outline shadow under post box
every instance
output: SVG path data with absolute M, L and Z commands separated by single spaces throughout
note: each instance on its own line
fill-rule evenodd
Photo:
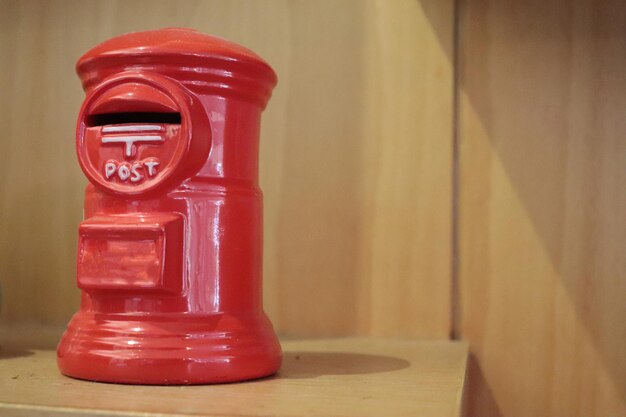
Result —
M 380 355 L 334 352 L 295 351 L 297 352 L 283 352 L 283 362 L 277 377 L 289 379 L 302 379 L 313 378 L 324 375 L 344 375 L 367 374 L 386 372 L 398 370 L 409 367 L 410 363 L 406 360 L 393 357 Z
M 0 346 L 0 360 L 17 358 L 22 357 L 30 356 L 34 353 L 28 350 L 20 349 L 7 348 Z

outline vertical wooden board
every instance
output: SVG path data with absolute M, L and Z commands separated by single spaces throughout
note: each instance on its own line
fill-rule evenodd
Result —
M 282 168 L 276 179 L 280 192 L 273 204 L 277 221 L 266 230 L 267 236 L 273 236 L 275 245 L 266 259 L 274 264 L 277 283 L 275 324 L 282 333 L 292 335 L 326 335 L 353 334 L 358 317 L 356 291 L 360 282 L 356 269 L 362 238 L 359 231 L 363 198 L 357 186 L 361 173 L 361 153 L 363 108 L 362 91 L 363 70 L 361 66 L 363 25 L 363 8 L 355 2 L 302 2 L 291 3 L 289 11 L 290 27 L 288 77 L 281 85 L 287 93 L 289 105 L 280 120 L 286 136 L 281 154 Z
M 365 100 L 364 163 L 362 171 L 364 202 L 362 264 L 361 274 L 369 284 L 369 303 L 363 312 L 369 316 L 369 332 L 374 335 L 448 338 L 450 332 L 451 320 L 451 264 L 452 170 L 453 1 L 384 1 L 370 2 L 367 12 L 367 28 L 365 38 Z
M 80 32 L 71 17 L 53 3 L 23 2 L 3 2 L 0 6 L 0 66 L 0 125 L 2 129 L 0 144 L 2 159 L 0 178 L 0 279 L 4 294 L 2 313 L 6 320 L 65 320 L 77 304 L 77 293 L 74 282 L 75 245 L 76 229 L 81 213 L 83 181 L 78 166 L 74 161 L 73 133 L 76 113 L 80 103 L 81 89 L 74 76 L 75 47 L 81 49 L 87 46 L 85 34 Z
M 419 3 L 406 1 L 370 2 L 299 2 L 292 10 L 293 32 L 289 86 L 289 109 L 284 119 L 288 131 L 284 154 L 276 254 L 279 281 L 279 329 L 290 335 L 318 335 L 365 334 L 434 337 L 446 337 L 449 331 L 450 171 L 452 72 L 445 51 Z M 438 29 L 446 31 L 451 47 L 452 11 L 448 1 L 432 7 L 440 20 Z
M 191 27 L 239 42 L 258 52 L 275 67 L 280 79 L 262 122 L 261 184 L 265 197 L 265 306 L 279 332 L 294 335 L 376 334 L 433 337 L 446 336 L 449 330 L 450 166 L 452 78 L 450 60 L 452 29 L 452 2 L 372 1 L 256 1 L 107 1 L 63 1 L 3 2 L 2 32 L 2 73 L 3 91 L 10 91 L 0 99 L 4 124 L 9 127 L 0 146 L 10 162 L 0 182 L 3 209 L 0 269 L 6 296 L 4 319 L 64 323 L 76 308 L 78 292 L 74 289 L 75 232 L 80 216 L 84 179 L 78 168 L 73 149 L 73 125 L 83 95 L 73 69 L 76 59 L 94 44 L 121 33 L 170 26 Z
M 461 9 L 460 44 L 460 163 L 459 232 L 461 300 L 461 337 L 470 341 L 473 357 L 469 378 L 469 415 L 492 416 L 609 416 L 626 414 L 626 256 L 626 139 L 626 48 L 626 8 L 621 1 L 530 2 L 467 0 Z

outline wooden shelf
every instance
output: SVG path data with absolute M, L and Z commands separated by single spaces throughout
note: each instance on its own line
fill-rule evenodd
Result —
M 374 339 L 332 339 L 328 340 L 283 340 L 284 362 L 278 376 L 255 381 L 222 385 L 171 387 L 104 384 L 76 380 L 59 375 L 53 350 L 37 350 L 6 347 L 0 350 L 0 415 L 23 416 L 112 415 L 119 416 L 158 415 L 257 416 L 389 416 L 459 416 L 468 351 L 465 343 L 444 341 L 438 342 Z

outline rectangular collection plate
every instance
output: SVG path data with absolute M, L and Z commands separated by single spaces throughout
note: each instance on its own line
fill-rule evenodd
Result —
M 141 289 L 174 292 L 179 292 L 182 285 L 183 229 L 183 220 L 180 215 L 167 213 L 149 214 L 140 213 L 136 214 L 93 217 L 80 224 L 79 231 L 78 264 L 78 287 L 88 290 L 134 290 Z

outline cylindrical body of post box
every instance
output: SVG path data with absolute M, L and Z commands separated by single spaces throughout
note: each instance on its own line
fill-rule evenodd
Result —
M 258 185 L 258 153 L 260 117 L 277 79 L 271 68 L 254 53 L 238 45 L 186 29 L 167 29 L 123 35 L 98 45 L 79 60 L 77 70 L 87 94 L 78 118 L 76 143 L 79 162 L 90 182 L 86 189 L 84 219 L 79 228 L 77 282 L 82 294 L 80 310 L 74 315 L 58 347 L 58 364 L 63 374 L 84 379 L 110 382 L 152 384 L 188 384 L 226 382 L 256 378 L 276 373 L 280 364 L 280 346 L 262 307 L 262 195 Z

